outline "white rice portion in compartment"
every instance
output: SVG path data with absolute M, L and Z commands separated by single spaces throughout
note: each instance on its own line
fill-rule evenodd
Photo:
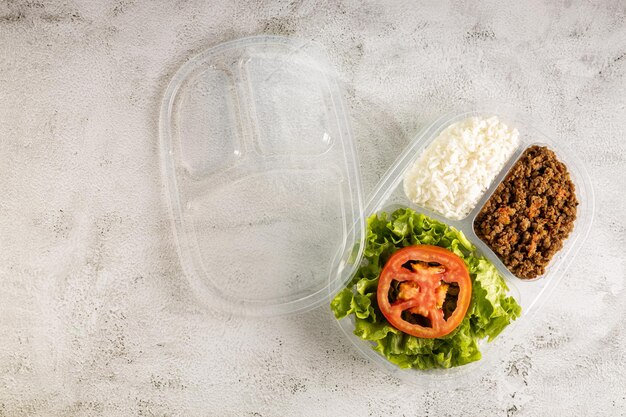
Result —
M 414 165 L 406 172 L 404 180 L 404 190 L 408 198 L 416 204 L 454 220 L 462 219 L 468 215 L 488 188 L 495 177 L 500 171 L 519 145 L 519 131 L 510 128 L 494 116 L 489 118 L 471 117 L 448 126 L 421 154 Z

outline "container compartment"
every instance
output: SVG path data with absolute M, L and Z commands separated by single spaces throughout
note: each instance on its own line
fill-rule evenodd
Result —
M 265 155 L 319 155 L 328 151 L 337 135 L 337 123 L 329 109 L 333 108 L 328 91 L 325 73 L 317 64 L 306 57 L 306 52 L 299 50 L 294 51 L 288 55 L 282 54 L 268 48 L 251 50 L 243 65 L 243 73 L 247 80 L 250 93 L 250 100 L 254 103 L 251 114 L 256 130 L 257 147 L 259 152 Z
M 538 280 L 547 274 L 547 270 L 535 277 L 527 276 L 537 274 L 536 267 L 549 268 L 563 248 L 558 249 L 545 265 L 547 255 L 544 249 L 555 250 L 559 243 L 565 243 L 574 230 L 569 229 L 576 224 L 579 201 L 575 184 L 567 166 L 548 145 L 531 144 L 523 149 L 512 167 L 506 171 L 502 179 L 477 212 L 473 222 L 473 230 L 482 241 L 496 253 L 502 254 L 507 249 L 524 255 L 525 264 L 517 263 L 520 258 L 508 258 L 508 265 L 505 258 L 503 262 L 512 274 L 522 280 Z M 529 156 L 534 158 L 540 157 L 553 167 L 545 171 L 533 169 L 532 184 L 518 184 L 531 178 L 524 174 L 520 179 L 519 172 L 513 180 L 517 182 L 500 191 L 509 198 L 505 201 L 501 199 L 493 202 L 490 210 L 485 213 L 486 218 L 479 221 L 482 212 L 504 183 L 510 179 L 514 169 L 528 169 L 530 165 L 519 165 L 521 159 L 526 156 L 527 161 Z M 502 227 L 507 218 L 500 219 L 502 208 L 512 208 L 507 224 Z M 512 238 L 517 239 L 510 247 L 499 247 L 497 243 L 505 239 L 508 243 Z M 530 199 L 540 198 L 543 203 L 536 206 L 536 210 L 531 210 Z M 485 236 L 483 227 L 496 234 L 496 238 L 484 240 Z M 528 253 L 529 238 L 537 245 L 536 253 Z M 560 176 L 561 166 L 564 166 L 566 176 Z M 527 157 L 527 152 L 534 146 L 532 154 Z M 565 239 L 559 239 L 564 233 L 569 233 Z M 569 198 L 573 193 L 576 204 Z M 505 237 L 501 233 L 514 232 Z M 572 207 L 574 207 L 574 220 L 572 221 Z M 562 184 L 554 182 L 566 179 Z M 501 208 L 495 210 L 494 204 Z M 543 153 L 543 149 L 547 149 L 548 153 Z M 517 223 L 525 219 L 525 223 Z M 557 191 L 564 194 L 556 195 Z
M 483 117 L 469 117 L 451 122 L 448 126 L 443 127 L 419 153 L 413 165 L 408 167 L 404 174 L 403 184 L 407 197 L 416 204 L 444 216 L 448 219 L 457 221 L 465 219 L 473 210 L 480 199 L 489 189 L 494 179 L 519 146 L 519 132 L 515 127 L 503 122 L 497 115 L 489 116 Z
M 320 243 L 340 241 L 345 233 L 343 222 L 343 204 L 336 204 L 340 186 L 334 172 L 327 170 L 304 170 L 284 169 L 255 174 L 241 179 L 226 186 L 217 188 L 191 200 L 187 213 L 197 245 L 198 258 L 204 273 L 225 297 L 243 303 L 289 302 L 308 294 L 317 292 L 325 287 L 336 249 L 333 245 L 325 245 Z M 326 274 L 319 274 L 320 269 L 326 270 Z
M 183 85 L 174 104 L 177 117 L 173 126 L 173 138 L 180 153 L 180 162 L 191 177 L 199 178 L 233 166 L 238 158 L 242 155 L 241 126 L 241 118 L 236 90 L 234 74 L 229 69 L 208 67 L 193 74 L 192 78 Z

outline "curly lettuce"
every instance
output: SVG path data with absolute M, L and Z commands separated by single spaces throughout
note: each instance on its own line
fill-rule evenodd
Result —
M 367 234 L 363 262 L 355 275 L 345 288 L 335 296 L 330 305 L 337 320 L 353 315 L 355 327 L 354 333 L 362 339 L 374 342 L 373 348 L 391 362 L 403 368 L 429 369 L 459 366 L 482 359 L 477 341 L 486 338 L 490 342 L 497 336 L 514 320 L 520 316 L 521 308 L 513 297 L 507 295 L 508 287 L 493 264 L 483 257 L 478 256 L 473 245 L 461 232 L 450 226 L 407 208 L 400 208 L 389 215 L 384 212 L 372 215 L 367 222 Z M 452 333 L 437 339 L 418 338 L 404 333 L 391 326 L 380 311 L 377 302 L 376 293 L 380 272 L 391 255 L 398 249 L 415 244 L 436 245 L 450 250 L 463 259 L 469 271 L 472 282 L 472 295 L 470 305 L 463 321 Z

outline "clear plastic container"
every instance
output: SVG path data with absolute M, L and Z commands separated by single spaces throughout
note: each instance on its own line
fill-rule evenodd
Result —
M 220 44 L 187 61 L 177 72 L 166 90 L 161 109 L 160 130 L 162 163 L 175 240 L 183 270 L 196 294 L 207 305 L 224 313 L 263 316 L 306 311 L 325 304 L 351 279 L 362 259 L 364 240 L 364 219 L 374 213 L 407 206 L 461 230 L 500 271 L 523 310 L 523 315 L 491 344 L 482 343 L 483 360 L 450 370 L 401 370 L 371 349 L 371 345 L 353 334 L 354 324 L 347 318 L 336 322 L 360 352 L 392 375 L 410 383 L 460 386 L 507 352 L 507 345 L 515 341 L 515 328 L 529 319 L 559 282 L 590 229 L 594 207 L 593 193 L 588 175 L 578 160 L 540 131 L 535 124 L 514 111 L 499 106 L 447 115 L 437 120 L 414 139 L 381 180 L 364 210 L 357 158 L 337 78 L 321 48 L 313 42 L 275 36 L 257 36 Z M 527 146 L 537 143 L 547 144 L 568 167 L 580 203 L 573 233 L 540 279 L 525 282 L 513 276 L 486 245 L 476 237 L 472 226 L 477 213 Z M 520 132 L 521 145 L 470 214 L 463 220 L 453 221 L 413 204 L 404 194 L 402 183 L 406 170 L 413 165 L 421 152 L 446 126 L 473 115 L 496 116 Z
M 437 386 L 460 386 L 476 378 L 494 361 L 506 354 L 511 344 L 515 342 L 517 329 L 530 319 L 547 299 L 564 275 L 569 265 L 589 233 L 594 213 L 594 197 L 590 179 L 582 163 L 573 155 L 553 141 L 538 128 L 536 123 L 525 116 L 505 106 L 491 105 L 478 110 L 455 112 L 439 118 L 415 137 L 379 182 L 365 208 L 365 217 L 383 211 L 390 212 L 399 207 L 407 207 L 441 221 L 462 231 L 477 248 L 478 252 L 484 255 L 497 267 L 510 289 L 510 293 L 522 307 L 522 316 L 511 324 L 491 343 L 483 341 L 480 345 L 483 358 L 479 361 L 456 368 L 424 371 L 412 369 L 401 369 L 373 350 L 371 342 L 363 340 L 353 334 L 354 322 L 348 317 L 337 322 L 342 330 L 363 355 L 397 378 L 410 383 L 418 383 L 423 386 L 436 381 Z M 483 206 L 527 147 L 535 144 L 544 145 L 554 151 L 559 159 L 565 163 L 576 188 L 576 193 L 579 203 L 574 229 L 559 252 L 553 258 L 544 275 L 532 280 L 521 280 L 511 273 L 485 243 L 480 240 L 473 230 L 473 222 Z M 490 117 L 495 116 L 510 127 L 518 128 L 520 135 L 520 145 L 493 181 L 491 185 L 468 216 L 461 220 L 451 220 L 437 213 L 416 205 L 404 194 L 403 183 L 405 173 L 415 162 L 426 147 L 449 125 L 472 116 Z M 340 280 L 347 282 L 351 277 L 344 277 Z
M 268 315 L 303 311 L 327 302 L 329 293 L 341 289 L 342 269 L 355 267 L 347 262 L 355 243 L 363 242 L 363 217 L 358 165 L 339 87 L 326 57 L 314 43 L 273 36 L 258 36 L 221 44 L 194 57 L 180 68 L 167 88 L 161 110 L 160 125 L 162 164 L 169 197 L 174 233 L 182 266 L 193 288 L 203 302 L 229 314 Z

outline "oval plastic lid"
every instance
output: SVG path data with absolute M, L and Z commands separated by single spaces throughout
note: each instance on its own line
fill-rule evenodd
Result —
M 354 270 L 364 241 L 361 191 L 355 150 L 336 77 L 321 49 L 310 42 L 281 37 L 262 36 L 241 39 L 216 46 L 193 58 L 181 67 L 167 88 L 161 110 L 160 130 L 164 172 L 170 204 L 174 234 L 184 272 L 198 295 L 210 305 L 226 312 L 259 315 L 290 313 L 312 309 L 327 301 L 330 295 L 341 288 Z

